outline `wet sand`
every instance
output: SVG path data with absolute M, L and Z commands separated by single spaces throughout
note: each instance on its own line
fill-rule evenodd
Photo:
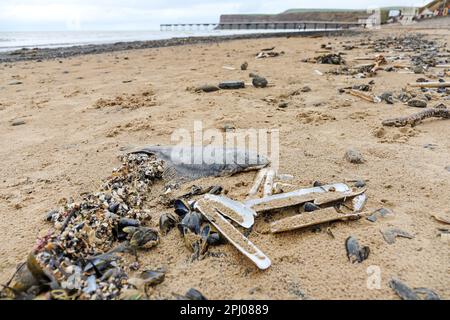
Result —
M 367 212 L 386 206 L 394 212 L 394 217 L 372 223 L 364 219 L 331 224 L 332 238 L 324 227 L 274 235 L 268 232 L 271 222 L 286 215 L 280 214 L 258 218 L 249 239 L 271 259 L 273 264 L 268 270 L 260 271 L 229 244 L 211 248 L 212 255 L 200 261 L 190 261 L 190 254 L 176 229 L 162 237 L 160 246 L 142 255 L 141 269 L 165 267 L 168 273 L 164 282 L 156 287 L 151 298 L 173 298 L 172 292 L 181 293 L 194 286 L 207 297 L 213 299 L 398 299 L 388 283 L 393 276 L 413 287 L 426 287 L 434 290 L 446 299 L 450 298 L 449 276 L 450 272 L 449 245 L 438 238 L 438 229 L 450 227 L 433 219 L 432 214 L 450 214 L 450 140 L 449 120 L 428 120 L 414 128 L 384 128 L 380 134 L 381 120 L 420 111 L 398 102 L 393 105 L 371 103 L 350 95 L 337 93 L 339 88 L 375 81 L 373 92 L 397 91 L 424 75 L 381 71 L 374 78 L 356 79 L 350 76 L 325 74 L 337 66 L 306 63 L 301 59 L 315 57 L 322 44 L 330 44 L 335 51 L 341 51 L 344 44 L 358 43 L 363 39 L 420 32 L 441 42 L 450 42 L 448 29 L 396 28 L 370 31 L 354 36 L 310 38 L 299 37 L 232 40 L 226 42 L 114 52 L 52 60 L 5 63 L 0 65 L 0 194 L 0 283 L 4 283 L 32 249 L 38 236 L 44 234 L 52 226 L 44 221 L 45 214 L 66 197 L 80 198 L 81 193 L 95 190 L 118 164 L 117 155 L 133 147 L 154 144 L 170 144 L 171 133 L 178 128 L 192 129 L 194 120 L 202 120 L 204 128 L 222 129 L 226 124 L 241 128 L 280 129 L 280 172 L 294 175 L 296 186 L 310 186 L 314 180 L 331 183 L 352 179 L 367 179 Z M 265 76 L 273 86 L 261 89 L 253 88 L 198 94 L 185 88 L 229 80 L 248 80 L 249 71 Z M 229 178 L 206 179 L 194 184 L 221 184 L 232 198 L 242 201 L 251 186 L 255 173 L 247 173 Z M 368 259 L 359 264 L 351 264 L 346 257 L 345 240 L 350 234 L 371 248 Z M 395 226 L 414 235 L 413 239 L 398 238 L 392 246 L 385 242 L 379 230 Z M 368 266 L 380 266 L 382 288 L 373 290 L 366 288 Z M 350 164 L 344 158 L 345 151 L 351 147 L 358 149 L 366 160 L 361 164 Z M 352 65 L 364 63 L 353 58 L 375 54 L 361 48 L 346 51 L 345 59 Z M 276 58 L 254 59 L 259 50 L 273 46 L 286 53 Z M 172 209 L 156 207 L 150 225 L 156 228 L 159 215 Z M 309 85 L 311 91 L 293 95 L 288 94 Z M 241 71 L 239 67 L 246 60 L 249 64 L 248 71 Z M 287 108 L 278 108 L 279 102 L 287 102 Z M 436 101 L 430 104 L 441 102 L 449 107 L 448 100 Z M 435 74 L 440 70 L 432 68 L 428 73 Z M 232 66 L 237 70 L 227 70 L 222 66 Z M 11 125 L 20 119 L 25 124 Z M 324 72 L 321 77 L 314 70 Z

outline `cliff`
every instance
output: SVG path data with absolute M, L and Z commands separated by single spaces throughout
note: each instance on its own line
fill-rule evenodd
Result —
M 352 22 L 356 22 L 361 18 L 366 18 L 370 15 L 364 10 L 338 10 L 332 9 L 328 10 L 314 9 L 292 9 L 279 14 L 229 14 L 221 15 L 220 19 L 220 23 L 241 23 L 252 22 L 297 21 L 321 21 Z

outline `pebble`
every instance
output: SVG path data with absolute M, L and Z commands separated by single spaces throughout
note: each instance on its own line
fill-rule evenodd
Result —
M 226 82 L 221 82 L 218 87 L 221 89 L 238 89 L 245 88 L 245 83 L 242 81 L 224 81 Z
M 199 87 L 195 90 L 197 91 L 210 92 L 212 92 L 220 90 L 220 88 L 216 86 L 212 85 L 204 85 Z
M 417 99 L 412 99 L 408 101 L 408 106 L 412 107 L 421 108 L 426 108 L 427 106 L 427 102 L 425 100 Z
M 279 103 L 278 107 L 281 108 L 287 108 L 288 107 L 288 103 L 286 102 L 283 102 Z
M 243 71 L 247 70 L 248 66 L 248 64 L 249 63 L 245 62 L 241 65 L 241 70 Z
M 26 124 L 27 123 L 23 120 L 14 120 L 11 124 L 11 126 L 18 126 Z
M 345 158 L 348 162 L 356 164 L 361 164 L 365 162 L 365 161 L 362 155 L 358 150 L 351 148 L 352 149 L 348 149 L 345 154 Z
M 305 92 L 304 93 L 312 91 L 312 89 L 308 86 L 304 86 L 301 90 L 301 92 Z
M 255 76 L 257 77 L 253 77 L 252 82 L 253 86 L 257 88 L 265 88 L 267 86 L 268 82 L 266 78 L 259 76 Z
M 20 85 L 24 83 L 20 81 L 11 81 L 13 82 L 9 82 L 8 85 Z

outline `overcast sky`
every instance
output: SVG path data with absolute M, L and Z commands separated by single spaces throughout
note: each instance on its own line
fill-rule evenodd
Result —
M 0 0 L 0 31 L 47 30 L 141 30 L 158 29 L 160 23 L 190 22 L 217 22 L 221 13 L 278 13 L 291 8 L 357 8 L 364 9 L 369 7 L 380 6 L 407 5 L 405 6 L 421 5 L 430 1 L 423 0 L 342 0 L 338 1 L 320 0 L 309 1 L 303 0 L 274 0 L 270 1 L 258 0 L 120 0 Z

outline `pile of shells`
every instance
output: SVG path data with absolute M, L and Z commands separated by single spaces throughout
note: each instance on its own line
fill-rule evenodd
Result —
M 129 154 L 121 157 L 122 164 L 103 184 L 99 192 L 86 194 L 80 203 L 68 202 L 60 209 L 49 212 L 46 218 L 54 224 L 54 229 L 38 241 L 36 248 L 29 255 L 27 261 L 20 266 L 11 280 L 4 287 L 0 294 L 1 298 L 30 299 L 36 298 L 51 299 L 119 299 L 122 293 L 136 288 L 129 282 L 126 267 L 115 253 L 122 252 L 135 252 L 139 248 L 156 245 L 159 240 L 159 232 L 143 226 L 151 217 L 150 212 L 142 208 L 150 189 L 154 182 L 162 177 L 164 163 L 151 156 L 140 154 Z M 143 273 L 143 282 L 151 275 L 156 275 L 148 271 Z M 157 279 L 162 278 L 159 272 Z

